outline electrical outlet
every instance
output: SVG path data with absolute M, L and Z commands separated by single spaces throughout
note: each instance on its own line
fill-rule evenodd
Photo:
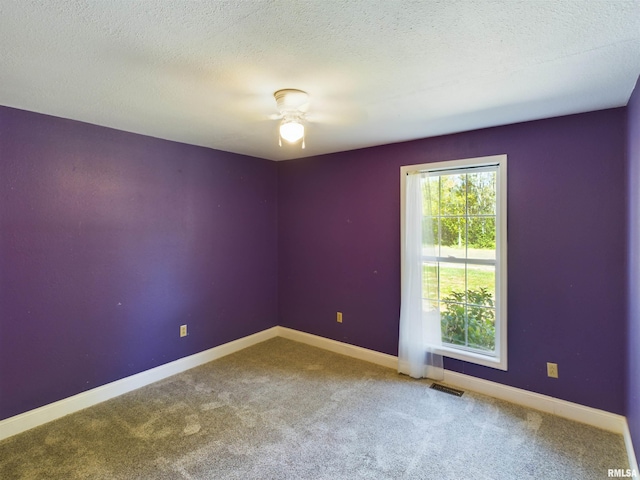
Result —
M 180 337 L 184 337 L 187 336 L 187 325 L 185 324 L 180 326 Z
M 336 320 L 338 323 L 342 323 L 343 321 L 343 316 L 342 312 L 337 312 Z
M 548 377 L 554 378 L 558 378 L 558 365 L 555 363 L 549 363 L 548 361 L 547 366 L 547 373 Z

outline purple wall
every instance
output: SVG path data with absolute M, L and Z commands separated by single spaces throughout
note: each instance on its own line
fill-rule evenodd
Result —
M 507 153 L 508 157 L 509 323 L 509 370 L 505 372 L 446 358 L 447 369 L 621 414 L 625 411 L 624 391 L 626 312 L 626 276 L 625 109 L 622 108 L 507 126 L 280 163 L 278 181 L 279 324 L 396 356 L 397 352 L 400 289 L 399 194 L 401 165 Z M 547 361 L 559 363 L 560 380 L 546 377 Z M 335 311 L 344 312 L 343 324 L 335 322 Z
M 628 344 L 627 397 L 626 414 L 632 437 L 636 446 L 636 452 L 640 453 L 640 287 L 640 79 L 628 104 L 627 109 L 628 118 L 627 151 L 629 166 L 628 176 L 629 184 L 629 258 L 628 280 L 629 284 Z
M 627 317 L 625 272 L 627 213 L 625 146 L 630 158 L 631 252 L 640 248 L 639 204 L 640 200 L 640 103 L 638 90 L 627 107 L 279 163 L 171 142 L 0 106 L 0 415 L 2 419 L 278 324 L 395 355 L 397 351 L 399 303 L 399 169 L 401 165 L 505 153 L 509 156 L 509 370 L 505 372 L 448 359 L 445 368 L 621 414 L 627 414 L 636 443 L 640 434 L 640 357 L 635 345 L 640 342 L 640 301 L 632 294 Z M 640 289 L 640 264 L 637 253 L 629 269 L 631 293 Z M 546 378 L 546 361 L 559 363 L 560 380 Z M 178 338 L 178 325 L 188 323 L 190 336 Z M 631 340 L 628 366 L 624 348 L 627 331 Z M 344 324 L 335 323 L 335 311 L 344 312 Z
M 176 143 L 0 106 L 0 396 L 0 419 L 5 418 L 276 325 L 277 321 L 277 167 L 274 162 Z M 188 324 L 189 337 L 179 339 L 179 324 Z

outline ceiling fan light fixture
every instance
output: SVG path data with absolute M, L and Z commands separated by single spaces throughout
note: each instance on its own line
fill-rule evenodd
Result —
M 295 143 L 304 137 L 304 125 L 296 119 L 284 119 L 281 124 L 279 130 L 281 138 L 290 143 Z
M 279 143 L 281 147 L 283 138 L 287 142 L 293 144 L 302 140 L 302 148 L 305 149 L 305 127 L 303 123 L 308 106 L 309 96 L 306 92 L 296 89 L 283 89 L 275 92 L 274 96 L 279 114 L 282 119 L 279 129 Z

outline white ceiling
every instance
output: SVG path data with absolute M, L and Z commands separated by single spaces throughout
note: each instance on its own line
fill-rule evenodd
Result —
M 444 0 L 440 1 L 376 0 L 244 0 L 226 1 L 146 0 L 0 0 L 0 104 L 177 141 L 276 160 L 334 152 L 498 125 L 626 105 L 640 71 L 640 0 L 555 0 Z M 273 92 L 282 88 L 300 88 L 310 93 L 306 146 L 278 146 L 276 108 Z

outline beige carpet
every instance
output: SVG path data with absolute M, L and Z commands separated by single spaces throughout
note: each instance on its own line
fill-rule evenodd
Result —
M 430 382 L 409 379 L 385 368 L 283 339 L 277 338 L 0 442 L 0 479 L 453 479 L 495 480 L 506 479 L 606 479 L 608 468 L 628 468 L 623 439 L 618 435 L 469 392 L 460 398 L 427 388 Z

